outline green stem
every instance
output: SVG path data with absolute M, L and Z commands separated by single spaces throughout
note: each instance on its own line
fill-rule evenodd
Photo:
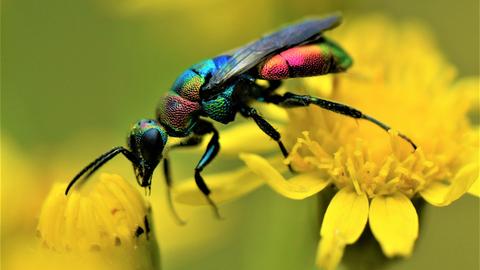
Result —
M 148 249 L 150 253 L 150 254 L 152 269 L 156 270 L 160 270 L 162 269 L 161 264 L 161 258 L 160 247 L 157 240 L 154 228 L 153 217 L 152 212 L 150 207 L 148 216 L 146 218 L 148 217 L 148 220 L 150 228 L 150 232 L 148 242 Z

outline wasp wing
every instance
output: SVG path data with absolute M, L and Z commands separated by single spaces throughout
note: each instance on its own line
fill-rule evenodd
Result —
M 338 13 L 328 17 L 319 19 L 311 19 L 289 26 L 278 31 L 265 36 L 258 40 L 250 43 L 234 52 L 231 58 L 223 67 L 216 72 L 204 87 L 206 91 L 215 89 L 222 85 L 230 79 L 237 75 L 242 74 L 258 64 L 269 56 L 275 53 L 298 45 L 316 40 L 320 38 L 323 31 L 331 29 L 339 25 L 341 21 L 341 17 Z

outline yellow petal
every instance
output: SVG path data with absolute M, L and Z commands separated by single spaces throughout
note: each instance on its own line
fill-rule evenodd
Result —
M 471 194 L 475 196 L 480 197 L 480 177 L 477 178 L 477 179 L 472 185 L 468 191 Z
M 317 267 L 328 270 L 332 270 L 336 269 L 341 260 L 343 256 L 345 245 L 344 241 L 336 235 L 327 235 L 321 238 L 318 246 L 316 259 L 316 263 Z
M 353 189 L 347 188 L 342 188 L 333 198 L 329 205 L 325 214 L 320 233 L 321 237 L 324 237 L 330 235 L 335 235 L 339 238 L 346 244 L 352 244 L 359 238 L 364 229 L 368 219 L 368 213 L 369 209 L 368 204 L 368 199 L 365 193 L 357 194 Z
M 409 256 L 413 249 L 414 243 L 418 236 L 418 217 L 415 209 L 408 197 L 400 193 L 389 196 L 380 196 L 374 197 L 371 203 L 369 215 L 369 221 L 370 227 L 375 238 L 379 241 L 385 256 L 392 257 L 397 255 L 402 256 Z
M 273 122 L 282 123 L 280 124 L 287 123 L 289 119 L 288 115 L 287 110 L 277 105 L 266 103 L 256 102 L 254 106 L 260 113 L 264 117 L 269 120 L 273 120 Z
M 266 152 L 274 150 L 278 148 L 278 144 L 267 135 L 258 127 L 254 121 L 247 121 L 249 122 L 244 122 L 233 125 L 221 131 L 220 136 L 221 155 L 237 155 L 241 152 Z M 200 149 L 206 149 L 209 140 L 205 139 Z M 276 129 L 281 133 L 283 129 Z
M 246 168 L 242 168 L 241 170 L 230 172 L 205 175 L 204 178 L 208 186 L 212 192 L 210 196 L 215 203 L 220 203 L 235 199 L 252 191 L 264 183 L 259 177 Z M 189 205 L 204 205 L 208 204 L 203 194 L 201 193 L 193 179 L 188 179 L 173 188 L 173 197 L 177 202 Z
M 262 179 L 276 192 L 288 198 L 293 199 L 300 200 L 313 195 L 324 189 L 330 182 L 320 178 L 319 178 L 317 173 L 300 174 L 293 177 L 287 181 L 276 169 L 271 166 L 269 162 L 262 157 L 254 154 L 241 153 L 240 158 L 245 162 L 246 166 Z
M 332 94 L 334 90 L 334 75 L 330 74 L 327 75 L 319 77 L 308 77 L 303 79 L 304 83 L 306 87 L 313 95 L 323 97 L 330 97 Z
M 363 231 L 367 222 L 368 216 L 368 199 L 365 193 L 358 195 L 353 189 L 347 188 L 343 188 L 334 196 L 327 209 L 325 214 L 320 233 L 321 237 L 318 248 L 316 262 L 317 266 L 328 270 L 336 268 L 341 260 L 346 245 L 354 243 L 359 238 Z
M 479 165 L 475 162 L 467 165 L 460 169 L 454 177 L 450 184 L 443 182 L 434 182 L 428 187 L 420 193 L 425 200 L 431 204 L 437 206 L 445 206 L 450 204 L 459 198 L 467 192 L 473 184 L 479 177 Z

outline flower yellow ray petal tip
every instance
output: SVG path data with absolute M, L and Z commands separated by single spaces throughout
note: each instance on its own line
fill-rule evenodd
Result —
M 472 185 L 468 191 L 471 194 L 477 197 L 480 197 L 480 177 L 477 177 L 477 179 Z
M 338 192 L 336 194 L 328 206 L 322 224 L 320 233 L 322 237 L 329 235 L 336 235 L 336 237 L 341 237 L 346 244 L 351 244 L 358 240 L 362 233 L 367 223 L 369 210 L 369 203 L 366 194 L 359 194 L 354 190 L 348 187 L 342 189 Z
M 373 234 L 381 246 L 384 253 L 387 257 L 401 256 L 406 257 L 410 256 L 413 250 L 414 244 L 418 236 L 418 215 L 413 205 L 408 197 L 400 193 L 387 196 L 377 196 L 373 198 L 370 206 L 369 217 L 369 223 Z
M 335 270 L 340 263 L 343 256 L 344 251 L 346 244 L 343 240 L 335 235 L 326 235 L 320 239 L 317 250 L 316 260 L 315 262 L 317 267 L 321 269 L 330 270 Z
M 428 202 L 433 205 L 441 207 L 449 205 L 458 199 L 467 192 L 473 189 L 474 193 L 476 187 L 474 186 L 475 182 L 478 182 L 479 174 L 479 165 L 477 162 L 473 162 L 464 166 L 456 173 L 451 181 L 447 182 L 434 182 L 420 192 L 421 196 Z

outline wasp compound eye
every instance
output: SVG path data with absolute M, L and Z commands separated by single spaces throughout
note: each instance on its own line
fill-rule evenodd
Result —
M 146 160 L 155 160 L 160 158 L 164 147 L 164 144 L 163 139 L 159 130 L 154 128 L 145 131 L 142 136 L 141 139 L 141 148 L 140 150 L 142 154 L 142 157 Z
M 163 149 L 167 142 L 168 136 L 166 132 L 160 125 L 157 121 L 149 119 L 141 119 L 133 126 L 128 137 L 127 142 L 131 151 L 137 154 L 142 160 L 147 161 L 152 161 L 160 159 Z

